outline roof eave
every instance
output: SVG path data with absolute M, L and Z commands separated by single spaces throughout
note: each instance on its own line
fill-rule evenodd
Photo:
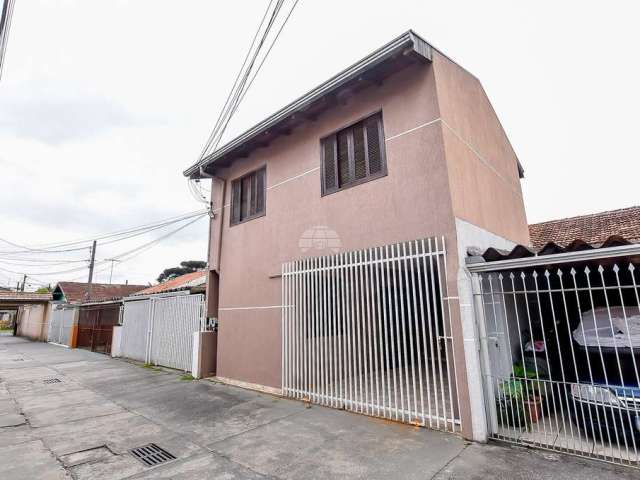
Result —
M 411 54 L 426 62 L 431 61 L 433 47 L 410 29 L 398 37 L 313 89 L 257 124 L 236 138 L 193 165 L 183 172 L 184 176 L 191 178 L 202 178 L 202 170 L 239 147 L 291 116 L 305 111 L 307 108 L 327 95 L 334 92 L 376 66 L 393 57 Z

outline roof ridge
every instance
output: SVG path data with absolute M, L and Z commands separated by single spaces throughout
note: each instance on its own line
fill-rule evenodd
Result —
M 627 207 L 593 213 L 568 217 L 567 217 L 529 224 L 529 228 L 537 226 L 562 222 L 569 220 L 573 220 L 585 218 L 589 218 L 616 213 L 620 213 L 626 211 L 637 209 L 640 209 L 640 205 L 635 205 L 633 206 Z

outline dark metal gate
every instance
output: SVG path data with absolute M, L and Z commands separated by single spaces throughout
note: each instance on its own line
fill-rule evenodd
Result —
M 96 305 L 84 306 L 80 308 L 78 323 L 77 347 L 87 349 L 95 352 L 109 354 L 111 351 L 111 344 L 113 331 L 113 327 L 119 323 L 120 311 L 120 304 L 106 304 L 104 305 Z

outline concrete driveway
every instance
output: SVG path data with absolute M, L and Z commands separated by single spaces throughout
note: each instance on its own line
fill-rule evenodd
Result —
M 150 368 L 81 350 L 74 350 L 12 337 L 0 337 L 0 479 L 121 479 L 125 478 L 244 479 L 280 478 L 289 479 L 359 478 L 364 479 L 496 478 L 547 479 L 638 479 L 638 471 L 614 467 L 566 456 L 494 445 L 469 444 L 458 437 L 321 407 L 306 408 L 303 404 L 207 381 L 183 380 L 178 372 Z M 147 467 L 130 454 L 128 450 L 154 442 L 177 459 L 154 467 Z

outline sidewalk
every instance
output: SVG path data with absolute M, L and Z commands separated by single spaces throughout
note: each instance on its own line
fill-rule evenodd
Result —
M 637 479 L 640 472 L 551 453 L 493 445 L 470 444 L 455 436 L 321 407 L 305 408 L 304 404 L 206 381 L 182 380 L 179 373 L 146 367 L 81 350 L 74 350 L 12 337 L 0 337 L 0 479 L 121 479 L 126 478 L 323 479 L 327 478 L 398 479 L 599 479 Z M 154 442 L 177 458 L 164 464 L 149 468 L 134 458 L 128 450 Z

